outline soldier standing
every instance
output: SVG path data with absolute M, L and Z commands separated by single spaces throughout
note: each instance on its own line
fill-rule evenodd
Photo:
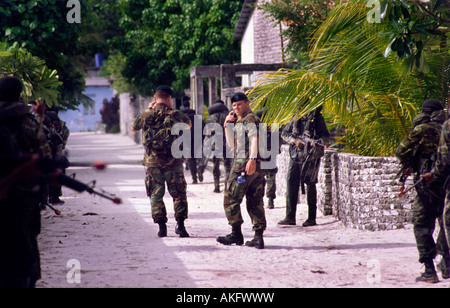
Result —
M 445 120 L 445 114 L 443 106 L 439 101 L 432 99 L 427 99 L 422 106 L 422 113 L 415 118 L 415 126 L 409 136 L 402 141 L 396 151 L 396 155 L 399 159 L 407 175 L 414 172 L 414 181 L 419 184 L 416 187 L 417 196 L 416 194 L 413 210 L 413 217 L 414 233 L 419 254 L 419 262 L 425 264 L 425 272 L 420 276 L 416 278 L 416 281 L 435 283 L 439 281 L 436 272 L 433 261 L 438 253 L 443 256 L 443 278 L 449 278 L 448 261 L 450 260 L 449 247 L 442 226 L 442 213 L 444 205 L 444 192 L 441 181 L 436 181 L 428 185 L 425 183 L 418 183 L 420 176 L 430 172 L 436 159 L 436 155 L 442 128 L 442 124 Z M 442 231 L 438 234 L 437 242 L 434 241 L 433 234 L 437 217 Z
M 213 161 L 213 168 L 214 188 L 213 192 L 220 193 L 220 178 L 221 174 L 220 169 L 220 162 L 223 161 L 224 168 L 225 172 L 225 189 L 228 181 L 229 175 L 231 170 L 232 158 L 227 157 L 226 152 L 226 143 L 225 134 L 223 134 L 223 131 L 225 119 L 229 112 L 228 108 L 227 108 L 222 100 L 217 100 L 213 105 L 208 108 L 208 112 L 209 114 L 207 124 L 217 123 L 222 129 L 221 134 L 216 130 L 214 130 L 215 136 L 222 135 L 223 145 L 222 157 L 218 157 L 214 154 Z M 212 130 L 206 132 L 206 137 L 211 139 Z
M 167 183 L 168 190 L 173 199 L 174 213 L 177 224 L 175 231 L 180 237 L 190 237 L 185 228 L 184 222 L 188 217 L 188 206 L 186 190 L 187 186 L 182 165 L 183 159 L 173 157 L 171 150 L 173 139 L 171 132 L 173 125 L 177 123 L 186 123 L 190 125 L 190 119 L 182 112 L 171 107 L 171 99 L 173 92 L 169 86 L 159 86 L 154 97 L 155 103 L 152 108 L 147 109 L 134 119 L 132 126 L 132 131 L 136 132 L 143 129 L 143 142 L 145 150 L 145 156 L 146 176 L 145 183 L 148 197 L 150 197 L 153 221 L 159 225 L 158 237 L 163 237 L 167 236 L 167 213 L 163 199 L 165 191 L 165 183 Z
M 40 232 L 41 220 L 39 204 L 40 200 L 40 189 L 44 187 L 42 177 L 29 175 L 22 178 L 13 184 L 9 190 L 7 196 L 0 201 L 1 212 L 0 219 L 0 241 L 2 249 L 0 256 L 0 287 L 11 287 L 32 288 L 40 277 L 40 261 L 37 238 Z M 12 135 L 13 147 L 3 144 L 1 148 L 1 155 L 19 155 L 23 156 L 38 155 L 44 158 L 51 158 L 50 149 L 40 126 L 25 104 L 19 102 L 22 86 L 21 81 L 14 77 L 2 77 L 0 81 L 0 124 L 3 135 L 7 132 Z
M 278 168 L 276 166 L 273 168 L 265 170 L 266 176 L 265 174 L 266 182 L 266 190 L 265 194 L 268 199 L 268 204 L 267 209 L 274 209 L 274 200 L 276 197 L 276 176 L 278 172 Z M 267 138 L 266 145 L 269 152 L 271 151 L 272 140 L 273 136 L 272 135 L 272 131 L 269 129 L 267 133 Z M 281 153 L 281 148 L 282 140 L 280 134 L 276 134 L 278 137 L 278 151 L 277 155 Z M 261 120 L 264 110 L 262 109 L 257 111 L 257 115 Z
M 243 238 L 241 227 L 243 222 L 240 205 L 244 197 L 246 196 L 247 210 L 252 220 L 255 237 L 250 241 L 246 242 L 246 246 L 255 247 L 259 249 L 264 249 L 263 233 L 266 227 L 266 221 L 263 201 L 265 182 L 265 174 L 260 165 L 261 161 L 258 151 L 258 131 L 259 119 L 250 109 L 250 103 L 247 97 L 244 93 L 236 93 L 231 99 L 233 110 L 226 118 L 224 124 L 226 128 L 225 132 L 227 143 L 234 152 L 235 156 L 233 164 L 224 196 L 224 207 L 227 219 L 232 228 L 232 233 L 225 236 L 218 236 L 217 241 L 222 244 L 227 245 L 236 244 L 243 245 Z M 227 124 L 236 122 L 234 129 L 233 131 Z
M 289 148 L 290 157 L 287 175 L 286 208 L 286 217 L 277 223 L 280 225 L 296 225 L 296 212 L 298 200 L 299 188 L 302 187 L 302 194 L 304 194 L 304 183 L 306 187 L 308 210 L 308 218 L 303 224 L 304 227 L 316 225 L 317 199 L 317 193 L 316 186 L 321 157 L 324 153 L 324 147 L 314 143 L 323 143 L 330 135 L 323 117 L 321 113 L 322 105 L 314 111 L 296 121 L 292 121 L 286 125 L 282 132 L 281 136 L 284 141 L 290 145 Z
M 442 130 L 438 147 L 436 163 L 433 169 L 428 173 L 422 176 L 430 184 L 435 181 L 439 181 L 444 183 L 443 187 L 446 191 L 445 202 L 442 219 L 443 228 L 445 232 L 448 247 L 450 247 L 450 119 L 444 123 Z M 441 262 L 438 266 L 441 270 L 444 279 L 449 278 L 450 258 L 448 256 L 444 256 Z
M 64 122 L 59 119 L 58 112 L 59 111 L 57 107 L 54 106 L 50 108 L 46 108 L 43 121 L 43 129 L 52 152 L 53 158 L 62 162 L 65 162 L 68 167 L 69 162 L 64 154 L 64 150 L 68 140 L 70 133 L 67 127 Z M 48 192 L 48 203 L 55 205 L 60 205 L 66 203 L 59 198 L 62 194 L 62 188 L 61 184 L 53 184 L 49 185 Z M 65 169 L 63 171 L 65 174 Z
M 198 181 L 203 182 L 203 175 L 206 165 L 203 158 L 198 155 L 197 151 L 202 152 L 201 149 L 196 149 L 194 141 L 196 137 L 196 134 L 200 134 L 203 139 L 203 132 L 204 122 L 201 116 L 197 116 L 201 122 L 201 126 L 194 125 L 196 114 L 194 110 L 190 108 L 189 101 L 185 97 L 183 104 L 184 108 L 183 108 L 182 112 L 188 116 L 192 124 L 191 129 L 190 156 L 187 160 L 187 164 L 191 173 L 192 179 L 192 184 L 197 184 Z

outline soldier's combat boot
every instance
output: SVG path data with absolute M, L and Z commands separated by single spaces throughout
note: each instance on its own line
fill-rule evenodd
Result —
M 180 219 L 180 220 L 177 221 L 177 224 L 175 229 L 175 233 L 179 235 L 182 238 L 189 237 L 189 235 L 186 230 L 185 227 L 184 222 L 185 221 Z
M 166 237 L 167 235 L 167 227 L 165 222 L 158 222 L 159 226 L 158 238 L 159 237 Z
M 269 198 L 268 201 L 268 209 L 274 209 L 274 200 L 273 198 Z
M 279 221 L 278 224 L 281 225 L 296 225 L 296 223 L 295 219 L 291 219 L 287 217 L 285 218 L 284 219 Z
M 437 266 L 437 267 L 442 273 L 442 277 L 443 279 L 447 279 L 450 278 L 450 256 L 444 256 L 440 262 Z
M 220 184 L 220 179 L 216 178 L 214 178 L 214 188 L 213 192 L 218 193 L 220 193 L 220 187 L 219 182 Z
M 242 232 L 241 231 L 241 227 L 240 225 L 238 226 L 233 226 L 232 228 L 232 232 L 229 234 L 225 236 L 221 236 L 217 237 L 216 241 L 224 245 L 230 245 L 234 244 L 239 245 L 243 245 L 244 241 Z
M 434 265 L 433 261 L 432 260 L 430 261 L 426 261 L 425 264 L 425 272 L 420 276 L 416 278 L 416 282 L 420 282 L 435 283 L 439 282 L 439 281 Z
M 316 224 L 316 220 L 314 219 L 308 219 L 301 225 L 304 227 L 315 226 Z
M 247 241 L 245 244 L 245 245 L 250 247 L 254 247 L 258 249 L 264 249 L 263 230 L 256 230 L 255 233 L 254 237 L 251 241 Z

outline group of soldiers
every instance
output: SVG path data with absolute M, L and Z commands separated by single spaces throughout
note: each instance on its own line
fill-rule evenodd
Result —
M 222 154 L 213 157 L 214 192 L 220 192 L 220 162 L 224 162 L 225 176 L 225 183 L 223 204 L 226 217 L 231 228 L 231 233 L 217 238 L 218 242 L 225 245 L 244 245 L 244 240 L 241 228 L 243 221 L 240 206 L 245 196 L 247 210 L 252 221 L 254 236 L 252 240 L 245 242 L 247 246 L 264 249 L 263 234 L 267 226 L 263 199 L 267 183 L 268 208 L 274 208 L 277 168 L 263 169 L 260 164 L 265 160 L 259 151 L 259 138 L 258 129 L 261 119 L 250 109 L 250 102 L 244 93 L 239 92 L 231 97 L 232 111 L 228 110 L 223 101 L 219 100 L 207 109 L 209 114 L 207 123 L 216 123 L 218 129 L 206 129 L 205 143 L 212 137 L 223 139 L 223 150 L 214 153 Z M 189 105 L 183 106 L 183 111 L 172 108 L 171 101 L 174 91 L 168 86 L 163 85 L 157 88 L 154 100 L 149 107 L 136 117 L 131 126 L 133 132 L 142 131 L 143 143 L 145 150 L 144 164 L 146 168 L 145 186 L 151 205 L 153 221 L 159 225 L 158 237 L 167 237 L 167 213 L 163 200 L 166 183 L 169 192 L 173 199 L 176 224 L 175 233 L 183 237 L 188 237 L 184 222 L 188 216 L 188 203 L 186 195 L 187 186 L 182 167 L 183 158 L 176 158 L 172 155 L 174 138 L 170 131 L 175 123 L 185 123 L 192 131 L 193 117 L 189 117 Z M 319 109 L 302 118 L 294 120 L 283 129 L 278 148 L 283 140 L 290 145 L 291 159 L 288 174 L 288 192 L 286 218 L 279 222 L 280 225 L 295 225 L 296 208 L 298 199 L 299 188 L 307 184 L 308 218 L 302 226 L 312 226 L 316 224 L 317 194 L 316 187 L 320 158 L 324 153 L 324 144 L 330 136 Z M 196 183 L 195 173 L 193 173 L 193 183 Z M 232 158 L 228 155 L 227 150 L 233 154 Z M 192 173 L 193 164 L 189 164 Z
M 32 102 L 34 115 L 28 103 L 20 100 L 23 86 L 20 80 L 14 77 L 2 77 L 0 81 L 0 154 L 1 159 L 0 170 L 0 244 L 2 248 L 0 255 L 0 287 L 9 287 L 32 288 L 40 277 L 40 260 L 37 239 L 41 226 L 41 210 L 50 204 L 62 204 L 61 195 L 61 186 L 54 181 L 55 177 L 41 170 L 47 159 L 51 161 L 62 160 L 63 152 L 69 133 L 63 122 L 58 117 L 56 109 L 45 110 L 45 106 L 38 101 Z M 63 170 L 65 163 L 59 164 Z M 60 169 L 56 172 L 64 172 Z
M 450 182 L 449 178 L 450 162 L 450 120 L 446 121 L 447 113 L 440 101 L 429 99 L 422 104 L 422 112 L 415 118 L 410 135 L 399 145 L 396 154 L 403 166 L 403 180 L 413 173 L 417 193 L 413 213 L 414 232 L 419 253 L 419 261 L 425 265 L 425 271 L 415 280 L 434 283 L 438 281 L 434 261 L 437 254 L 442 255 L 442 260 L 438 265 L 444 279 L 449 278 L 450 260 L 449 244 L 450 228 Z M 231 112 L 220 99 L 208 108 L 209 117 L 206 123 L 219 123 L 223 129 L 223 156 L 213 158 L 214 192 L 220 192 L 220 176 L 219 163 L 223 160 L 225 169 L 225 183 L 223 204 L 226 217 L 231 228 L 231 233 L 217 238 L 218 242 L 225 245 L 243 245 L 241 205 L 244 196 L 255 234 L 252 240 L 245 242 L 245 245 L 260 249 L 264 248 L 263 234 L 266 228 L 266 219 L 263 199 L 267 183 L 269 201 L 268 208 L 273 208 L 276 168 L 262 169 L 260 164 L 264 161 L 258 149 L 259 139 L 257 128 L 260 122 L 261 112 L 257 115 L 251 111 L 249 101 L 245 93 L 237 93 L 231 97 L 232 107 Z M 189 112 L 174 109 L 171 104 L 172 90 L 169 86 L 159 86 L 157 90 L 152 104 L 134 120 L 132 127 L 133 131 L 143 130 L 143 140 L 146 151 L 145 162 L 147 172 L 146 187 L 151 203 L 153 219 L 160 227 L 158 234 L 161 237 L 167 236 L 167 213 L 163 201 L 165 182 L 174 201 L 175 217 L 177 224 L 175 231 L 181 237 L 189 237 L 183 222 L 188 216 L 187 186 L 182 167 L 183 158 L 175 158 L 170 154 L 174 136 L 170 136 L 171 124 L 185 122 L 192 130 L 192 118 L 188 117 Z M 308 217 L 303 226 L 307 227 L 316 225 L 318 171 L 325 146 L 332 141 L 320 108 L 300 118 L 294 117 L 282 130 L 280 140 L 289 145 L 290 160 L 287 174 L 286 217 L 277 224 L 284 225 L 295 225 L 298 197 L 300 188 L 307 195 Z M 436 218 L 440 226 L 440 232 L 436 244 L 433 238 Z M 218 133 L 207 129 L 204 143 L 213 135 Z M 232 159 L 226 154 L 227 149 L 234 154 Z M 240 135 L 246 138 L 236 138 Z
M 34 115 L 27 104 L 19 99 L 23 86 L 19 79 L 12 77 L 2 77 L 0 81 L 0 153 L 2 160 L 0 167 L 0 204 L 2 212 L 0 219 L 0 244 L 8 253 L 0 253 L 0 287 L 34 287 L 40 276 L 40 264 L 37 237 L 40 232 L 40 212 L 47 203 L 61 204 L 61 186 L 56 183 L 49 184 L 51 178 L 36 167 L 36 160 L 43 158 L 66 160 L 63 152 L 69 133 L 63 122 L 58 118 L 56 109 L 47 109 L 38 101 L 32 102 Z M 415 280 L 434 283 L 439 281 L 434 263 L 437 254 L 442 255 L 442 261 L 438 265 L 444 279 L 450 278 L 450 150 L 450 122 L 447 118 L 447 112 L 439 101 L 430 98 L 422 104 L 422 112 L 415 118 L 410 135 L 399 145 L 396 154 L 403 166 L 403 178 L 413 174 L 417 193 L 413 210 L 413 222 L 420 262 L 425 265 L 425 272 Z M 263 200 L 267 182 L 272 182 L 268 187 L 269 208 L 273 208 L 274 190 L 276 168 L 262 169 L 264 159 L 260 153 L 258 128 L 261 121 L 257 114 L 252 112 L 248 98 L 244 93 L 239 92 L 231 97 L 232 110 L 228 110 L 223 101 L 217 101 L 208 108 L 209 115 L 207 123 L 216 123 L 223 127 L 223 156 L 213 158 L 214 192 L 220 192 L 220 162 L 225 162 L 225 183 L 223 205 L 226 218 L 231 228 L 231 233 L 217 238 L 217 242 L 226 245 L 243 245 L 241 204 L 245 196 L 247 209 L 253 225 L 254 237 L 244 245 L 264 249 L 263 234 L 267 225 Z M 157 87 L 153 102 L 132 122 L 132 131 L 142 131 L 145 152 L 144 163 L 146 170 L 145 187 L 150 201 L 153 220 L 159 225 L 158 237 L 167 237 L 167 212 L 163 199 L 166 187 L 173 199 L 176 224 L 175 233 L 182 237 L 190 237 L 184 223 L 188 216 L 187 184 L 184 176 L 183 159 L 172 155 L 175 137 L 171 131 L 176 123 L 184 123 L 187 128 L 192 128 L 192 120 L 185 111 L 178 110 L 172 107 L 173 90 L 167 85 Z M 296 211 L 299 189 L 306 190 L 308 207 L 308 218 L 302 225 L 307 227 L 316 225 L 317 194 L 316 186 L 320 160 L 324 153 L 324 145 L 330 142 L 330 136 L 323 117 L 320 108 L 301 118 L 294 118 L 282 129 L 281 140 L 289 145 L 290 160 L 287 177 L 286 216 L 279 225 L 296 225 Z M 441 227 L 436 243 L 433 237 L 436 219 Z M 219 132 L 206 131 L 206 139 Z M 226 148 L 235 155 L 229 159 Z
M 417 194 L 415 198 L 413 210 L 413 219 L 414 233 L 419 254 L 419 262 L 424 264 L 426 270 L 415 281 L 434 283 L 439 282 L 434 263 L 437 253 L 443 257 L 437 267 L 441 270 L 443 279 L 448 279 L 450 275 L 449 271 L 450 267 L 450 162 L 450 120 L 447 120 L 447 112 L 441 102 L 435 99 L 426 99 L 422 105 L 422 111 L 413 119 L 413 127 L 409 136 L 402 141 L 397 149 L 396 154 L 402 164 L 403 182 L 409 175 L 413 175 Z M 440 229 L 436 242 L 433 237 L 437 219 Z

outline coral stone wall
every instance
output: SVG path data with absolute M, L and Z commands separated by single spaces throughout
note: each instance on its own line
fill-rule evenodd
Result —
M 317 187 L 318 193 L 318 207 L 324 215 L 332 215 L 342 221 L 344 225 L 352 228 L 368 230 L 388 230 L 402 228 L 411 222 L 412 214 L 412 206 L 416 192 L 412 191 L 402 197 L 398 197 L 400 185 L 396 176 L 401 167 L 395 157 L 365 157 L 344 153 L 338 153 L 333 150 L 326 150 L 325 156 L 322 158 Z M 282 145 L 282 151 L 277 160 L 279 171 L 277 175 L 277 195 L 284 195 L 286 190 L 286 177 L 289 160 L 288 145 Z M 305 197 L 301 196 L 300 203 L 306 203 Z M 407 180 L 407 186 L 412 185 L 412 180 Z

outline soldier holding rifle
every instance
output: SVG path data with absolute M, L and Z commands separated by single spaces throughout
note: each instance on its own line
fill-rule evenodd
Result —
M 325 122 L 324 118 L 321 113 L 322 107 L 320 106 L 314 111 L 303 117 L 298 120 L 292 121 L 286 125 L 282 132 L 281 136 L 284 141 L 289 144 L 289 148 L 290 158 L 287 177 L 286 206 L 286 217 L 277 223 L 280 225 L 296 225 L 296 212 L 298 200 L 299 187 L 302 186 L 302 194 L 306 194 L 304 186 L 306 183 L 306 187 L 308 210 L 308 218 L 303 224 L 304 227 L 312 226 L 316 225 L 317 199 L 317 194 L 316 185 L 320 163 L 320 159 L 324 154 L 324 142 L 330 135 Z
M 409 136 L 402 141 L 396 151 L 396 155 L 403 166 L 404 174 L 404 178 L 410 174 L 414 174 L 415 186 L 417 194 L 415 198 L 413 209 L 413 217 L 414 233 L 419 254 L 419 262 L 425 264 L 425 272 L 415 279 L 418 281 L 434 283 L 439 281 L 434 264 L 434 259 L 438 253 L 444 256 L 440 265 L 443 274 L 443 278 L 449 278 L 449 263 L 450 259 L 449 250 L 444 232 L 442 226 L 442 212 L 444 205 L 444 194 L 442 182 L 436 181 L 430 185 L 423 182 L 419 183 L 421 175 L 428 173 L 433 167 L 435 159 L 443 122 L 445 121 L 445 114 L 443 106 L 439 101 L 432 99 L 426 99 L 422 105 L 422 112 L 414 120 L 414 126 Z M 433 237 L 433 234 L 437 217 L 441 228 L 436 243 Z

